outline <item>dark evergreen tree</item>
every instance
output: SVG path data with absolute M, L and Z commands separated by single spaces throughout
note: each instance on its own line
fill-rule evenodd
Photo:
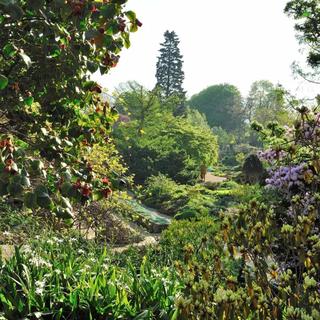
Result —
M 181 104 L 184 104 L 185 96 L 185 92 L 182 86 L 184 79 L 184 73 L 182 69 L 183 62 L 179 47 L 178 46 L 180 42 L 177 35 L 174 31 L 167 31 L 164 33 L 165 41 L 161 44 L 160 55 L 158 58 L 156 74 L 157 82 L 157 87 L 161 89 L 162 93 L 165 98 L 175 95 L 181 99 L 179 108 L 181 108 Z

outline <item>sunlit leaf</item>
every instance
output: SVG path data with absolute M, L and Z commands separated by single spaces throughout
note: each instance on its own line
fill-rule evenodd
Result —
M 0 75 L 0 90 L 2 90 L 6 88 L 8 84 L 8 78 L 5 76 L 1 74 Z
M 136 16 L 135 12 L 131 11 L 127 11 L 125 14 L 131 22 L 135 22 L 136 20 Z
M 3 49 L 3 54 L 4 52 L 5 57 L 12 57 L 16 54 L 16 50 L 12 44 L 9 43 L 5 45 Z
M 19 52 L 20 57 L 22 58 L 28 69 L 31 65 L 32 63 L 32 62 L 29 56 L 25 54 L 25 53 L 21 51 L 22 52 Z
M 24 103 L 29 106 L 31 106 L 34 101 L 34 98 L 32 97 L 28 97 L 24 99 Z

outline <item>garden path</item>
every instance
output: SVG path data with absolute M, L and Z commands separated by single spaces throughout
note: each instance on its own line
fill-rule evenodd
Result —
M 222 182 L 227 180 L 227 178 L 225 177 L 216 176 L 211 173 L 212 172 L 207 172 L 205 178 L 205 182 L 217 183 Z

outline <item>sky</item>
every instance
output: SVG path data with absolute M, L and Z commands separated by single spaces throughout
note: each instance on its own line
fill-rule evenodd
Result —
M 304 61 L 294 28 L 294 21 L 285 15 L 283 11 L 287 0 L 143 0 L 129 0 L 126 8 L 135 11 L 139 19 L 143 24 L 139 31 L 131 35 L 131 47 L 122 51 L 119 65 L 104 76 L 96 74 L 94 78 L 112 93 L 119 84 L 131 80 L 135 80 L 149 89 L 153 88 L 156 82 L 155 74 L 160 45 L 164 38 L 163 34 L 167 30 L 176 32 L 180 40 L 180 51 L 184 59 L 183 69 L 185 73 L 184 87 L 189 97 L 214 84 L 229 83 L 237 86 L 245 97 L 249 91 L 253 81 L 260 80 L 269 80 L 275 83 L 280 83 L 294 94 L 300 97 L 313 98 L 320 89 L 300 78 L 296 79 L 292 74 L 291 65 L 294 61 Z

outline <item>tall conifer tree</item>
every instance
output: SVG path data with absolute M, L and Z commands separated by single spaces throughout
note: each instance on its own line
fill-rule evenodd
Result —
M 179 47 L 178 46 L 180 42 L 177 34 L 173 31 L 167 31 L 164 33 L 165 41 L 161 45 L 160 51 L 160 55 L 158 58 L 156 69 L 157 87 L 161 89 L 163 94 L 165 98 L 175 95 L 181 98 L 182 103 L 185 99 L 185 92 L 182 86 L 184 79 L 184 73 L 182 69 L 183 62 Z

